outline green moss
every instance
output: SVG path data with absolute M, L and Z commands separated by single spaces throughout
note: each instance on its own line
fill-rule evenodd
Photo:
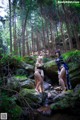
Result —
M 25 88 L 20 91 L 20 95 L 26 96 L 24 95 L 28 94 L 34 94 L 35 92 L 35 90 L 33 89 L 29 89 Z
M 45 67 L 51 67 L 56 65 L 55 61 L 52 61 L 45 63 Z
M 80 100 L 80 96 L 79 98 L 80 93 L 79 90 L 75 96 L 74 93 L 72 90 L 68 90 L 70 91 L 67 91 L 67 93 L 63 99 L 61 99 L 55 103 L 50 106 L 52 110 L 56 110 L 60 109 L 60 110 L 68 108 L 73 108 L 74 107 L 75 109 L 75 103 L 77 103 L 77 100 Z
M 21 90 L 19 94 L 21 96 L 25 98 L 25 99 L 28 103 L 29 104 L 33 107 L 33 106 L 37 106 L 39 104 L 40 100 L 39 95 L 38 97 L 35 93 L 35 90 L 33 89 L 27 89 L 25 88 Z
M 22 81 L 28 80 L 27 79 L 26 75 L 16 75 L 14 76 L 17 80 Z
M 34 65 L 36 61 L 36 56 L 25 56 L 24 58 L 23 56 L 23 61 L 27 63 L 28 64 Z
M 70 60 L 75 62 L 79 62 L 80 60 L 80 50 L 73 50 L 68 52 L 67 52 L 63 54 L 64 60 L 67 60 L 65 61 Z

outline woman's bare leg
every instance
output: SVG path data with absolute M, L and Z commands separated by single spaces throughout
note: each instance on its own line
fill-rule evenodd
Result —
M 40 92 L 42 93 L 43 91 L 43 80 L 40 74 L 38 77 L 38 82 L 36 87 L 39 91 Z
M 36 90 L 39 92 L 42 92 L 43 90 L 43 80 L 39 72 L 35 72 L 34 76 L 35 75 L 36 86 Z
M 65 68 L 63 67 L 60 72 L 59 79 L 59 84 L 61 85 L 62 89 L 62 90 L 66 90 L 66 79 L 65 81 L 64 77 L 66 74 Z

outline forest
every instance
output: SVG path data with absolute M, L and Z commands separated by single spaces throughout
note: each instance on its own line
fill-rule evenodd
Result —
M 0 119 L 11 120 L 44 120 L 42 119 L 49 120 L 80 120 L 80 1 L 78 0 L 20 0 L 0 0 Z M 43 59 L 43 68 L 36 68 L 43 71 L 45 76 L 41 76 L 37 79 L 44 79 L 42 83 L 44 91 L 42 92 L 37 91 L 38 86 L 36 82 L 36 72 L 35 67 L 37 63 L 38 58 L 42 53 L 43 57 L 40 59 Z M 59 69 L 59 64 L 61 63 L 60 69 L 60 73 L 63 68 L 65 68 L 65 76 L 67 80 L 67 74 L 69 74 L 69 81 L 66 83 L 63 78 L 60 78 Z M 58 59 L 55 51 L 61 56 L 57 56 L 63 58 L 63 61 Z M 63 83 L 64 82 L 66 89 L 64 93 L 63 90 Z M 70 81 L 71 87 L 69 90 L 67 87 Z M 65 63 L 69 67 L 62 66 Z M 57 60 L 60 60 L 58 65 Z M 66 69 L 67 71 L 69 73 L 66 73 Z M 59 81 L 62 79 L 62 82 Z

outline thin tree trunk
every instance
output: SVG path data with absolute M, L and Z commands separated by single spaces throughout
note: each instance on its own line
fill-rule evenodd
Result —
M 56 49 L 55 39 L 53 34 L 52 31 L 52 24 L 50 22 L 50 29 L 51 35 L 52 47 L 52 55 Z
M 70 25 L 68 19 L 67 13 L 65 9 L 64 4 L 62 4 L 63 12 L 64 10 L 65 20 L 66 26 L 68 34 L 69 40 L 69 44 L 70 50 L 73 49 L 73 45 L 71 36 L 70 32 L 71 33 L 70 29 Z
M 18 49 L 17 42 L 16 29 L 16 15 L 15 10 L 15 6 L 13 6 L 13 33 L 14 45 L 14 54 L 18 55 Z
M 61 34 L 62 36 L 63 48 L 66 53 L 67 48 L 65 47 L 67 47 L 66 44 L 66 43 L 63 31 L 63 23 L 61 23 Z
M 12 31 L 11 24 L 12 26 L 11 21 L 11 0 L 9 0 L 9 10 L 10 12 L 9 23 L 10 35 L 10 53 L 12 53 Z
M 42 36 L 43 40 L 43 46 L 45 53 L 46 51 L 46 46 L 45 48 L 46 43 L 45 38 L 45 33 L 43 20 L 42 18 L 42 26 L 43 38 Z M 42 4 L 40 7 L 41 13 L 41 17 L 42 15 Z
M 26 27 L 27 19 L 29 12 L 30 8 L 26 9 L 26 7 L 24 10 L 25 4 L 25 0 L 22 0 L 21 8 L 22 16 L 22 56 L 25 56 L 25 35 Z M 29 1 L 32 2 L 32 0 Z M 31 6 L 30 5 L 30 7 L 31 7 Z
M 27 31 L 26 29 L 26 43 L 27 55 L 30 55 L 29 48 L 29 44 Z
M 32 52 L 34 55 L 34 40 L 33 29 L 33 25 L 31 25 L 31 33 L 32 45 Z M 31 22 L 31 24 L 32 24 L 32 23 Z
M 78 34 L 77 30 L 76 25 L 73 25 L 72 27 L 73 29 L 76 42 L 77 49 L 80 49 L 80 44 Z
M 46 51 L 46 46 L 45 48 L 46 43 L 45 38 L 45 33 L 43 20 L 42 21 L 42 26 L 43 38 L 43 43 L 44 51 Z
M 37 38 L 36 42 L 38 54 L 40 53 L 40 43 L 39 34 L 37 30 L 37 34 L 36 32 L 37 36 Z
M 47 26 L 46 30 L 47 36 L 47 44 L 49 53 L 50 53 L 50 49 L 51 49 L 49 45 L 49 33 L 48 26 L 48 22 L 46 20 L 46 26 Z
M 21 57 L 21 38 L 18 39 L 19 49 L 19 54 Z

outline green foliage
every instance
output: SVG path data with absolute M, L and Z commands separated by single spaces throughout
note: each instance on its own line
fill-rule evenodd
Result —
M 80 61 L 80 50 L 72 50 L 74 51 L 70 51 L 64 54 L 63 53 L 64 60 L 74 62 L 78 63 L 77 62 L 79 63 Z
M 44 57 L 43 60 L 44 64 L 45 63 L 51 60 L 50 58 Z
M 19 68 L 21 66 L 22 58 L 18 56 L 8 55 L 2 55 L 0 61 L 1 74 L 4 70 L 4 74 L 10 72 L 14 72 L 16 68 Z M 3 71 L 2 72 L 2 70 L 3 70 Z
M 7 112 L 9 116 L 8 117 L 10 116 L 12 119 L 13 120 L 17 120 L 20 116 L 22 112 L 21 106 L 20 108 L 18 105 L 17 106 L 15 100 L 16 100 L 15 96 L 13 99 L 13 97 L 9 97 L 9 95 L 5 92 L 0 92 L 2 93 L 0 97 L 0 103 L 1 101 L 0 108 L 1 111 L 0 112 Z
M 34 65 L 36 61 L 36 56 L 26 56 L 23 58 L 24 59 L 22 60 L 28 64 Z
M 20 106 L 16 105 L 12 108 L 12 109 L 10 113 L 11 114 L 13 115 L 11 116 L 13 120 L 17 120 L 20 116 L 22 112 L 22 110 Z

